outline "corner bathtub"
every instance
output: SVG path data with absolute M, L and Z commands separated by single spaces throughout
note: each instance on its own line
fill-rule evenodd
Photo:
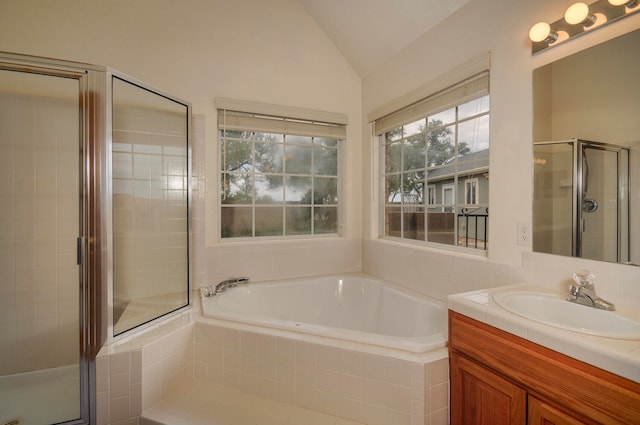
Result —
M 422 353 L 446 346 L 447 334 L 447 319 L 446 306 L 442 303 L 412 294 L 387 282 L 361 274 L 294 279 L 272 282 L 241 284 L 213 297 L 206 297 L 201 289 L 202 310 L 203 316 L 254 325 L 299 332 L 416 353 Z

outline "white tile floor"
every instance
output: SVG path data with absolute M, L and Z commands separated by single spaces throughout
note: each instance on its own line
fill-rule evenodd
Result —
M 175 425 L 335 425 L 362 425 L 355 422 L 316 412 L 279 402 L 248 394 L 235 389 L 201 381 L 195 381 L 191 386 L 175 392 L 144 412 L 139 422 L 140 425 L 156 425 L 160 424 Z

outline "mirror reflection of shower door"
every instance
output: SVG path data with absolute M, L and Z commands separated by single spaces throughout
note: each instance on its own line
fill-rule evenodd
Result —
M 533 251 L 563 255 L 575 255 L 574 206 L 576 201 L 574 196 L 575 186 L 573 180 L 574 168 L 574 142 L 559 142 L 557 143 L 542 143 L 534 145 L 534 188 L 533 211 Z
M 579 255 L 584 258 L 618 262 L 619 248 L 619 185 L 618 152 L 598 146 L 597 147 L 584 144 L 582 151 L 582 196 L 579 200 L 581 223 L 580 243 L 581 251 Z
M 628 262 L 630 257 L 629 222 L 629 178 L 630 166 L 629 149 L 611 144 L 572 139 L 568 141 L 534 143 L 533 251 L 572 256 L 610 262 Z
M 80 272 L 77 259 L 77 239 L 80 234 L 80 165 L 81 145 L 80 76 L 70 78 L 0 69 L 0 304 L 0 342 L 0 423 L 49 424 L 79 420 L 81 416 L 80 301 Z

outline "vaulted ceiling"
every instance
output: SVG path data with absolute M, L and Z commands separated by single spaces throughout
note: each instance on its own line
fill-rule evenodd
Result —
M 334 43 L 360 76 L 364 77 L 381 65 L 391 59 L 403 49 L 470 0 L 298 0 L 313 17 Z

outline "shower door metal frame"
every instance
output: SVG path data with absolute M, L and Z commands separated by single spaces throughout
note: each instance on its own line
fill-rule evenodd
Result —
M 571 248 L 573 257 L 582 258 L 582 247 L 583 217 L 582 206 L 584 199 L 583 187 L 584 181 L 584 168 L 582 152 L 584 144 L 594 149 L 616 152 L 618 169 L 617 174 L 618 191 L 617 200 L 617 263 L 623 263 L 630 260 L 622 258 L 624 254 L 629 257 L 629 238 L 622 231 L 622 222 L 626 219 L 627 233 L 629 228 L 629 213 L 623 215 L 620 199 L 620 188 L 624 186 L 627 197 L 627 208 L 628 210 L 629 178 L 629 155 L 627 154 L 626 163 L 627 171 L 626 175 L 621 175 L 620 170 L 624 160 L 620 155 L 622 151 L 628 151 L 626 147 L 617 146 L 609 143 L 597 142 L 574 138 L 572 139 L 555 141 L 535 142 L 534 145 L 550 145 L 567 144 L 572 147 L 572 180 L 573 184 L 572 205 L 572 239 Z
M 576 185 L 576 190 L 573 208 L 574 235 L 573 242 L 573 250 L 574 256 L 581 258 L 583 257 L 584 212 L 582 208 L 585 198 L 584 185 L 586 177 L 585 174 L 585 158 L 583 154 L 585 148 L 588 147 L 597 150 L 612 152 L 616 152 L 616 163 L 617 167 L 616 174 L 617 189 L 616 206 L 616 227 L 617 231 L 616 238 L 616 259 L 617 263 L 629 261 L 629 259 L 622 259 L 623 252 L 626 252 L 628 258 L 629 247 L 622 247 L 626 243 L 628 246 L 628 238 L 623 237 L 622 226 L 623 219 L 620 188 L 625 186 L 628 194 L 629 182 L 629 173 L 627 172 L 626 177 L 621 175 L 620 171 L 622 163 L 621 152 L 626 148 L 607 143 L 590 141 L 581 139 L 572 139 L 568 142 L 573 144 L 573 159 L 574 169 L 573 180 Z M 629 228 L 629 223 L 626 224 L 627 233 Z M 629 158 L 627 154 L 627 171 Z M 627 220 L 630 214 L 626 214 Z M 626 178 L 626 182 L 621 180 Z
M 80 418 L 64 422 L 70 425 L 91 424 L 96 422 L 96 390 L 95 360 L 98 352 L 106 340 L 106 318 L 104 304 L 106 293 L 105 265 L 106 255 L 104 248 L 106 224 L 100 213 L 105 207 L 106 162 L 104 105 L 105 93 L 105 68 L 88 64 L 10 53 L 0 52 L 0 70 L 30 73 L 77 80 L 79 85 L 79 97 L 80 127 L 78 131 L 80 142 L 79 186 L 80 199 L 78 247 L 79 283 L 79 325 L 80 409 Z

